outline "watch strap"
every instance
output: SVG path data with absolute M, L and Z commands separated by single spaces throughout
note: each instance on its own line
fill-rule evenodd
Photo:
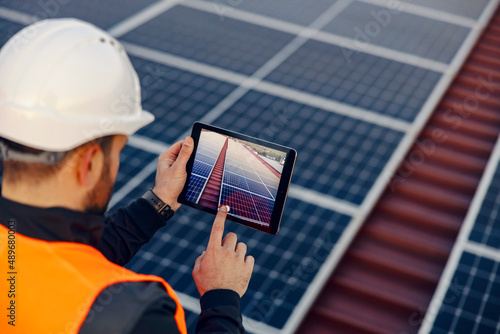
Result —
M 165 220 L 169 220 L 175 213 L 175 212 L 169 205 L 165 203 L 150 189 L 141 197 L 144 199 L 148 201 L 154 208 Z

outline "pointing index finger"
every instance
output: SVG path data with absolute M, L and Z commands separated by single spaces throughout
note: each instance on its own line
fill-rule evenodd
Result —
M 229 211 L 229 206 L 221 206 L 217 214 L 213 224 L 211 232 L 209 241 L 206 249 L 220 247 L 222 246 L 222 241 L 224 230 L 225 220 L 227 216 L 227 212 Z

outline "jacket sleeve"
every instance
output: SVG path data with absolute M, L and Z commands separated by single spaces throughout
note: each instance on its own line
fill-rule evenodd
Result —
M 245 333 L 242 323 L 242 319 L 239 307 L 240 296 L 235 292 L 230 290 L 214 290 L 206 293 L 202 298 L 200 302 L 202 308 L 196 328 L 196 333 L 203 334 L 220 334 L 225 333 L 236 334 Z M 150 304 L 136 323 L 130 334 L 141 334 L 145 333 L 152 334 L 179 333 L 179 330 L 175 321 L 174 317 L 176 306 L 172 299 L 164 292 L 156 294 L 160 297 Z
M 204 294 L 200 301 L 201 311 L 196 327 L 196 333 L 202 334 L 213 333 L 245 333 L 245 332 L 242 322 L 242 316 L 240 310 L 240 297 L 238 293 L 232 290 L 211 290 Z
M 153 236 L 159 229 L 167 224 L 167 221 L 160 215 L 156 211 L 151 204 L 144 199 L 140 198 L 127 206 L 119 209 L 113 214 L 107 217 L 105 228 L 97 248 L 108 260 L 122 266 L 128 263 L 144 244 L 150 241 Z

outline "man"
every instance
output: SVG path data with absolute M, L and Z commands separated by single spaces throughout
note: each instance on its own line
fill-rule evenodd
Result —
M 119 154 L 126 144 L 128 136 L 155 119 L 150 113 L 142 110 L 138 77 L 121 45 L 105 32 L 89 24 L 73 19 L 57 19 L 38 22 L 15 35 L 0 51 L 0 146 L 3 174 L 0 204 L 0 260 L 3 277 L 0 281 L 0 299 L 4 315 L 0 324 L 0 333 L 186 333 L 184 312 L 172 288 L 162 278 L 137 274 L 122 268 L 181 205 L 176 201 L 186 180 L 186 164 L 193 150 L 193 140 L 189 137 L 175 144 L 159 157 L 155 187 L 139 199 L 107 218 L 103 215 L 109 202 L 119 166 Z M 201 297 L 201 313 L 197 326 L 199 333 L 244 332 L 238 300 L 246 291 L 253 268 L 254 259 L 246 254 L 246 245 L 237 241 L 236 234 L 230 233 L 223 238 L 224 222 L 229 208 L 223 207 L 215 219 L 207 249 L 194 263 L 193 276 Z

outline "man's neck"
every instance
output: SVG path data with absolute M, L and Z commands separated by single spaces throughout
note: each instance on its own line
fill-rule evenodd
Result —
M 80 201 L 76 201 L 68 189 L 65 189 L 58 185 L 50 182 L 43 182 L 35 185 L 21 182 L 10 183 L 3 180 L 1 192 L 1 196 L 9 200 L 31 206 L 44 208 L 55 207 L 61 207 L 79 211 L 83 210 L 79 205 L 75 205 L 75 203 L 80 203 Z

